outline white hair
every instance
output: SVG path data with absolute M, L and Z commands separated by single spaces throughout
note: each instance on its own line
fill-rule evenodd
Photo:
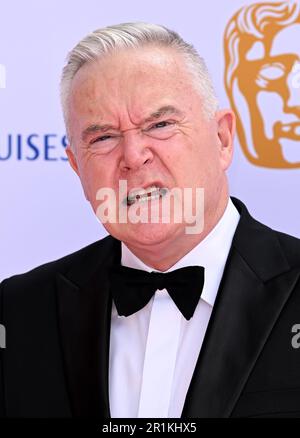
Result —
M 205 115 L 209 118 L 213 117 L 218 108 L 218 102 L 210 76 L 204 60 L 199 55 L 193 46 L 184 41 L 177 33 L 160 25 L 136 22 L 138 23 L 127 23 L 109 26 L 104 28 L 95 30 L 80 41 L 70 52 L 67 57 L 67 62 L 62 72 L 61 85 L 61 99 L 64 117 L 67 129 L 68 129 L 68 103 L 72 81 L 77 72 L 84 64 L 92 62 L 111 53 L 124 49 L 136 49 L 150 45 L 160 47 L 173 48 L 182 54 L 185 60 L 187 69 L 192 75 L 196 90 L 198 91 L 203 99 L 203 110 Z

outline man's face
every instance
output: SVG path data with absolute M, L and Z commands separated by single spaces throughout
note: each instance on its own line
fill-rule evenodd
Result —
M 69 105 L 69 132 L 75 151 L 74 155 L 69 147 L 67 151 L 72 166 L 79 175 L 87 198 L 96 212 L 99 205 L 96 195 L 100 188 L 111 188 L 118 194 L 119 180 L 125 180 L 129 190 L 154 186 L 168 188 L 191 188 L 194 194 L 196 187 L 205 189 L 205 214 L 211 218 L 217 213 L 220 202 L 226 197 L 226 187 L 224 171 L 228 166 L 231 159 L 231 136 L 234 124 L 232 115 L 230 111 L 219 112 L 215 119 L 208 121 L 202 112 L 202 101 L 194 87 L 190 75 L 184 68 L 182 58 L 176 52 L 153 48 L 148 48 L 141 50 L 130 50 L 111 55 L 100 61 L 84 66 L 78 71 L 73 80 Z M 173 220 L 168 223 L 162 223 L 161 216 L 158 223 L 104 223 L 105 227 L 110 234 L 132 246 L 154 245 L 161 242 L 174 242 L 185 234 L 185 223 L 177 223 Z M 140 209 L 145 209 L 147 202 L 140 203 Z M 164 199 L 158 199 L 155 203 L 160 204 Z
M 243 126 L 245 134 L 245 141 L 240 138 L 243 148 L 248 151 L 254 163 L 268 167 L 300 167 L 300 150 L 299 146 L 300 134 L 300 58 L 299 54 L 300 24 L 293 24 L 283 29 L 276 34 L 272 41 L 258 42 L 254 44 L 248 52 L 240 56 L 240 63 L 236 71 L 237 81 L 232 91 L 233 99 L 239 113 L 239 123 Z

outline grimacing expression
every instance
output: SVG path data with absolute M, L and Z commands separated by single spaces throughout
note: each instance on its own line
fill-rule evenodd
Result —
M 225 196 L 225 171 L 231 160 L 231 141 L 234 124 L 233 116 L 231 110 L 218 112 L 214 119 L 208 121 L 202 110 L 202 99 L 196 91 L 190 74 L 184 66 L 181 56 L 172 50 L 149 48 L 125 50 L 85 65 L 79 69 L 72 82 L 69 104 L 69 129 L 71 141 L 76 153 L 67 148 L 70 163 L 80 177 L 85 194 L 96 213 L 99 203 L 95 196 L 99 189 L 104 187 L 113 188 L 117 194 L 120 180 L 127 180 L 128 190 L 155 185 L 168 188 L 205 188 L 205 214 L 213 216 L 221 197 Z M 110 234 L 126 243 L 149 245 L 183 236 L 185 223 L 172 223 L 103 224 Z
M 231 91 L 236 106 L 240 125 L 244 126 L 246 137 L 244 149 L 247 149 L 252 162 L 259 165 L 276 168 L 300 167 L 300 88 L 299 80 L 300 62 L 299 48 L 300 34 L 300 24 L 295 23 L 280 30 L 271 41 L 257 42 L 248 50 L 244 53 L 240 53 L 240 62 L 236 72 L 237 84 L 238 88 Z M 248 114 L 241 104 L 241 99 L 245 99 Z M 250 127 L 250 133 L 246 134 L 246 124 Z

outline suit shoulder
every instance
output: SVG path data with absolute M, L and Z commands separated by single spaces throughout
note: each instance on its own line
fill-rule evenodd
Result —
M 294 236 L 285 233 L 279 230 L 276 230 L 252 217 L 244 204 L 239 199 L 232 197 L 235 206 L 240 214 L 240 219 L 232 244 L 235 247 L 251 266 L 256 266 L 256 270 L 265 278 L 267 268 L 272 271 L 274 266 L 282 263 L 291 268 L 300 268 L 300 239 Z M 258 267 L 257 258 L 258 254 L 260 263 Z
M 76 266 L 80 267 L 83 270 L 90 265 L 92 261 L 97 260 L 101 263 L 101 258 L 105 258 L 106 254 L 110 251 L 114 240 L 111 236 L 106 236 L 106 237 L 87 246 L 75 252 L 58 259 L 39 266 L 25 273 L 16 275 L 4 280 L 0 285 L 1 290 L 8 289 L 13 290 L 33 288 L 36 289 L 40 286 L 44 286 L 54 282 L 57 273 L 66 273 L 72 269 L 76 270 Z
M 300 267 L 300 239 L 296 237 L 282 232 L 276 231 L 275 232 L 277 237 L 280 245 L 287 259 L 292 267 Z

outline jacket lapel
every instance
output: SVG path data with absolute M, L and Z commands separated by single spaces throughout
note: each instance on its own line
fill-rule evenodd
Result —
M 90 260 L 86 260 L 79 266 L 74 266 L 71 272 L 58 274 L 57 281 L 59 320 L 66 379 L 73 417 L 83 417 L 106 418 L 110 417 L 109 407 L 108 384 L 110 325 L 112 301 L 109 292 L 109 287 L 107 275 L 107 268 L 112 264 L 120 261 L 120 243 L 109 236 L 106 240 L 106 245 L 99 247 L 99 253 L 92 256 Z
M 255 363 L 283 307 L 295 285 L 300 275 L 299 271 L 291 270 L 274 232 L 251 218 L 244 205 L 237 200 L 233 198 L 234 203 L 240 211 L 241 217 L 234 238 L 210 321 L 182 412 L 182 417 L 200 418 L 205 417 L 229 417 L 245 385 Z

